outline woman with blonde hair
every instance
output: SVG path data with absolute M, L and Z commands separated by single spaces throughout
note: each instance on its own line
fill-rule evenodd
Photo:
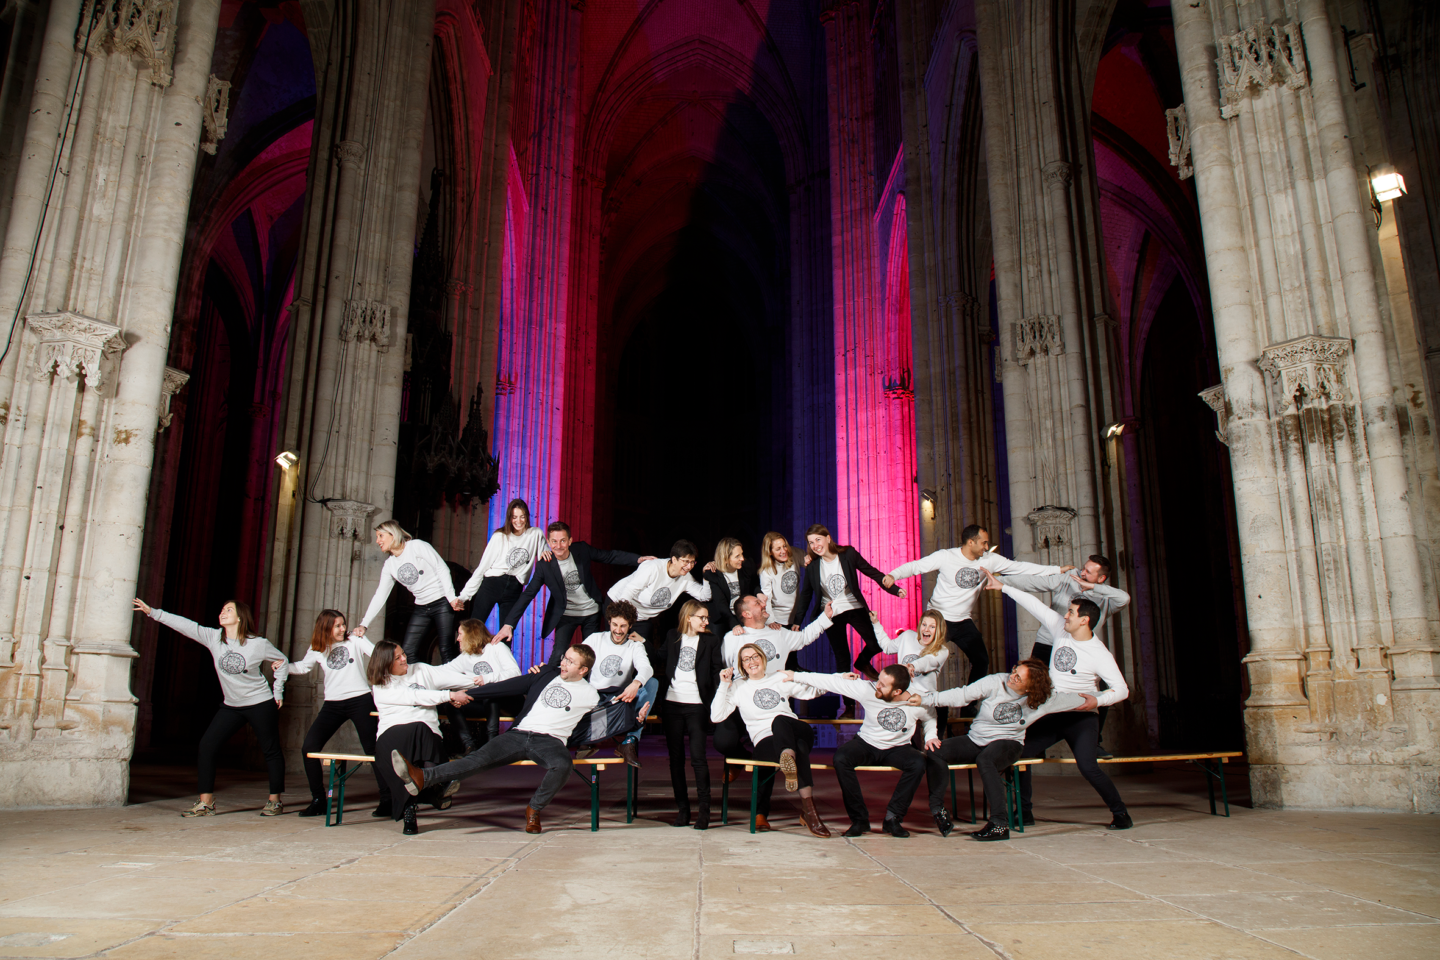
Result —
M 702 831 L 709 827 L 710 775 L 706 745 L 709 707 L 714 697 L 721 669 L 721 639 L 709 631 L 709 614 L 702 600 L 689 600 L 682 605 L 678 627 L 669 631 L 661 653 L 657 702 L 661 704 L 669 758 L 671 779 L 678 812 L 675 827 L 691 826 L 691 811 L 684 767 L 686 737 L 695 779 L 698 810 L 693 826 Z
M 801 572 L 795 561 L 792 548 L 787 538 L 779 532 L 767 532 L 762 540 L 758 579 L 760 593 L 766 598 L 770 621 L 782 624 L 788 623 L 795 603 L 801 576 Z
M 750 571 L 744 568 L 745 560 L 743 546 L 737 538 L 725 537 L 718 542 L 713 559 L 703 567 L 703 577 L 711 586 L 711 599 L 708 606 L 710 612 L 712 633 L 723 637 L 740 622 L 734 608 L 740 599 L 759 592 L 758 578 Z
M 534 568 L 537 559 L 545 548 L 545 538 L 542 530 L 532 525 L 528 505 L 523 499 L 515 498 L 507 505 L 505 521 L 493 532 L 479 562 L 452 607 L 458 611 L 474 596 L 475 602 L 471 612 L 473 617 L 483 623 L 487 621 L 492 611 L 498 604 L 502 623 L 519 597 Z
M 382 568 L 380 581 L 361 624 L 353 633 L 362 638 L 383 607 L 397 580 L 414 594 L 415 605 L 408 622 L 403 645 L 408 660 L 417 661 L 422 659 L 421 645 L 432 626 L 437 631 L 441 655 L 447 662 L 459 654 L 455 644 L 456 620 L 453 603 L 457 600 L 448 564 L 429 543 L 413 538 L 393 518 L 374 526 L 375 543 L 387 556 Z

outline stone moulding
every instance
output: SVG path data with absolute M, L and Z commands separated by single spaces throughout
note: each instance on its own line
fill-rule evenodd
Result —
M 366 502 L 340 499 L 327 501 L 325 505 L 332 515 L 332 533 L 335 538 L 345 540 L 363 540 L 369 538 L 369 518 L 379 509 L 374 505 Z
M 1037 356 L 1052 355 L 1057 356 L 1065 352 L 1059 316 L 1038 316 L 1019 320 L 1015 325 L 1014 333 L 1016 362 L 1026 365 Z
M 29 315 L 25 325 L 33 340 L 31 370 L 35 381 L 44 380 L 57 372 L 66 379 L 73 381 L 83 374 L 86 386 L 104 393 L 113 389 L 118 372 L 119 360 L 126 346 L 119 327 L 72 312 Z
M 1196 395 L 1216 413 L 1218 428 L 1215 435 L 1222 444 L 1228 447 L 1228 432 L 1229 406 L 1223 383 L 1201 391 Z
M 158 410 L 159 430 L 163 431 L 171 425 L 173 418 L 171 411 L 171 400 L 190 379 L 190 374 L 172 367 L 166 366 L 163 371 L 161 394 Z
M 1273 85 L 1283 84 L 1294 91 L 1308 85 L 1308 72 L 1305 62 L 1304 42 L 1300 24 L 1287 19 L 1269 24 L 1260 22 L 1238 32 L 1217 38 L 1217 64 L 1222 105 L 1221 116 L 1229 120 L 1237 115 L 1239 104 L 1254 90 L 1259 91 Z
M 1191 156 L 1190 132 L 1188 125 L 1188 117 L 1185 107 L 1182 103 L 1179 107 L 1165 110 L 1167 135 L 1169 147 L 1169 163 L 1177 168 L 1179 179 L 1183 180 L 1192 177 L 1194 173 Z
M 1274 393 L 1278 413 L 1334 403 L 1341 403 L 1350 401 L 1346 370 L 1353 342 L 1349 339 L 1308 335 L 1267 346 L 1256 363 L 1268 376 Z
M 1077 511 L 1070 508 L 1047 505 L 1031 511 L 1026 517 L 1027 522 L 1031 524 L 1035 550 L 1057 547 L 1073 541 L 1072 530 Z
M 218 144 L 226 135 L 228 128 L 228 119 L 230 82 L 221 80 L 211 73 L 202 105 L 203 109 L 202 119 L 203 131 L 201 149 L 212 156 L 216 153 Z
M 98 46 L 107 51 L 127 54 L 140 60 L 151 70 L 150 83 L 167 88 L 173 80 L 170 71 L 175 53 L 177 0 L 94 0 L 88 34 L 90 52 Z M 87 34 L 83 27 L 77 38 L 77 47 L 83 44 Z
M 347 341 L 370 342 L 379 347 L 388 347 L 391 338 L 390 305 L 383 301 L 360 299 L 352 299 L 345 302 L 344 312 L 340 332 L 340 339 Z

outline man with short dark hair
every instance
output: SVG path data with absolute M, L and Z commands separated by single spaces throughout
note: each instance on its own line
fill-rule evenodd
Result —
M 669 559 L 653 558 L 641 563 L 635 572 L 619 581 L 608 591 L 610 600 L 630 602 L 635 606 L 639 620 L 632 626 L 646 641 L 653 662 L 659 662 L 654 645 L 659 641 L 651 635 L 654 618 L 669 608 L 685 593 L 706 604 L 711 598 L 711 585 L 693 573 L 698 552 L 693 542 L 682 539 L 673 544 Z

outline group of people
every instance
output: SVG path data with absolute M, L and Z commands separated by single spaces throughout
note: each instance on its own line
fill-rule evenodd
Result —
M 238 600 L 224 604 L 215 630 L 135 600 L 136 609 L 210 649 L 225 699 L 200 744 L 199 799 L 184 816 L 213 815 L 216 756 L 229 735 L 249 723 L 266 755 L 271 791 L 262 815 L 283 813 L 284 767 L 277 722 L 287 676 L 321 667 L 325 701 L 303 741 L 311 800 L 300 816 L 322 815 L 327 807 L 319 762 L 311 758 L 348 720 L 370 756 L 382 799 L 372 815 L 403 820 L 405 833 L 417 833 L 420 804 L 447 809 L 465 778 L 519 760 L 531 760 L 545 772 L 525 811 L 527 832 L 541 832 L 541 815 L 580 758 L 608 745 L 627 763 L 639 767 L 638 741 L 651 712 L 661 715 L 679 826 L 709 828 L 711 797 L 709 740 L 720 755 L 773 763 L 775 775 L 759 785 L 756 827 L 766 832 L 774 783 L 798 794 L 801 819 L 814 836 L 831 836 L 815 804 L 810 759 L 816 732 L 795 708 L 828 692 L 843 699 L 842 719 L 862 715 L 857 733 L 836 748 L 833 763 L 853 837 L 873 829 L 855 769 L 881 765 L 901 771 L 880 825 L 890 836 L 908 837 L 903 821 L 923 776 L 935 825 L 947 837 L 954 828 L 943 803 L 948 763 L 977 764 L 991 819 L 972 839 L 1007 840 L 1004 772 L 1020 757 L 1036 756 L 1063 739 L 1112 814 L 1112 830 L 1132 826 L 1124 801 L 1098 763 L 1103 709 L 1129 695 L 1123 676 L 1095 631 L 1130 598 L 1109 584 L 1110 561 L 1091 555 L 1080 569 L 1012 561 L 995 553 L 982 526 L 966 527 L 959 547 L 941 550 L 883 573 L 817 523 L 807 530 L 803 557 L 780 532 L 765 534 L 757 568 L 748 566 L 741 542 L 725 538 L 699 571 L 696 545 L 680 539 L 665 557 L 641 556 L 575 542 L 563 521 L 535 529 L 524 501 L 514 500 L 469 580 L 458 593 L 440 553 L 390 520 L 375 526 L 375 545 L 388 555 L 365 618 L 351 631 L 340 610 L 319 614 L 305 656 L 294 662 L 256 633 L 250 609 Z M 1041 621 L 1033 654 L 1006 673 L 989 674 L 985 643 L 971 615 L 980 590 L 999 590 Z M 920 623 L 892 637 L 866 603 L 858 575 L 903 598 L 899 582 L 932 571 L 938 576 Z M 553 639 L 548 659 L 523 671 L 508 647 L 516 625 L 543 586 L 550 591 L 540 633 Z M 365 637 L 397 581 L 415 596 L 402 643 Z M 795 654 L 824 634 L 835 657 L 835 673 L 800 672 Z M 967 655 L 970 682 L 950 689 L 937 688 L 952 643 Z M 943 711 L 974 705 L 967 733 L 946 738 Z M 593 563 L 635 567 L 604 594 L 597 586 Z M 459 752 L 447 750 L 440 721 L 443 711 L 460 737 Z M 678 625 L 661 638 L 654 625 L 679 602 Z M 1033 823 L 1029 776 L 1021 772 L 1022 817 Z M 431 633 L 438 639 L 441 664 L 425 663 Z M 501 626 L 492 635 L 484 622 L 498 606 Z M 894 654 L 898 663 L 875 670 L 873 657 Z M 502 710 L 514 718 L 505 733 L 499 730 Z M 472 618 L 455 622 L 472 599 Z M 861 641 L 851 656 L 850 629 Z M 1049 592 L 1048 605 L 1028 591 Z M 272 666 L 273 687 L 260 670 Z

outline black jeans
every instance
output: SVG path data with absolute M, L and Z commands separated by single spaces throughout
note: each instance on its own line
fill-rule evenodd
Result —
M 989 658 L 984 639 L 974 621 L 968 618 L 959 622 L 946 621 L 946 639 L 956 644 L 965 655 L 970 663 L 970 672 L 966 682 L 972 683 L 989 674 Z
M 886 749 L 877 748 L 857 736 L 836 749 L 833 764 L 841 788 L 846 811 L 852 822 L 858 824 L 869 824 L 869 816 L 855 768 L 859 766 L 891 766 L 900 769 L 901 775 L 887 807 L 886 818 L 902 820 L 926 771 L 927 761 L 924 754 L 908 745 Z
M 672 785 L 677 807 L 682 814 L 688 813 L 690 808 L 684 767 L 685 741 L 688 736 L 690 757 L 696 783 L 697 802 L 708 805 L 710 798 L 710 775 L 706 746 L 706 726 L 710 710 L 705 705 L 666 701 L 662 707 Z
M 713 743 L 718 753 L 727 758 L 749 759 L 752 755 L 745 745 L 746 727 L 737 709 L 722 722 L 714 726 L 713 735 Z
M 426 781 L 437 783 L 463 779 L 486 770 L 526 759 L 531 760 L 546 771 L 528 806 L 538 812 L 550 803 L 573 769 L 572 757 L 564 742 L 551 735 L 511 729 L 463 758 L 436 766 L 426 772 Z
M 846 672 L 852 668 L 846 626 L 853 628 L 864 642 L 862 648 L 853 660 L 853 668 L 862 672 L 870 669 L 873 656 L 883 652 L 876 638 L 868 610 L 856 609 L 837 614 L 832 620 L 832 625 L 825 632 L 834 654 L 837 672 Z
M 348 721 L 353 723 L 364 752 L 373 756 L 378 726 L 378 718 L 372 715 L 376 708 L 371 694 L 366 694 L 343 700 L 326 700 L 305 736 L 302 746 L 303 763 L 312 799 L 323 800 L 326 795 L 321 760 L 309 758 L 308 754 L 321 751 L 332 736 Z M 371 765 L 383 798 L 385 794 L 385 784 L 380 778 L 376 764 Z
M 930 808 L 932 812 L 945 809 L 944 796 L 948 783 L 948 765 L 975 763 L 979 768 L 991 824 L 1008 825 L 1005 803 L 1004 773 L 1019 757 L 1024 745 L 1018 740 L 997 740 L 983 746 L 978 745 L 966 735 L 945 739 L 937 750 L 926 754 L 927 758 L 933 758 L 931 767 L 927 769 Z
M 558 668 L 566 650 L 575 642 L 575 633 L 578 626 L 580 634 L 580 641 L 593 634 L 605 630 L 606 626 L 601 611 L 584 617 L 562 616 L 552 635 L 552 647 L 546 664 Z
M 402 645 L 408 661 L 414 663 L 423 662 L 422 646 L 432 625 L 438 633 L 442 662 L 447 663 L 460 654 L 456 640 L 457 621 L 455 612 L 446 599 L 442 598 L 431 603 L 415 606 L 408 622 Z
M 800 787 L 813 787 L 813 778 L 809 758 L 815 737 L 814 728 L 804 722 L 785 716 L 778 716 L 772 722 L 771 735 L 762 739 L 755 747 L 755 759 L 777 763 L 781 753 L 786 749 L 794 750 L 797 766 L 797 777 Z M 777 769 L 774 776 L 763 780 L 758 787 L 757 813 L 768 817 L 775 779 L 781 775 Z
M 1031 657 L 1039 659 L 1046 664 L 1050 664 L 1053 651 L 1053 644 L 1037 642 L 1032 647 Z M 1103 731 L 1109 706 L 1100 706 L 1097 711 L 1098 727 L 1097 742 L 1103 742 Z M 1109 688 L 1102 679 L 1098 681 L 1101 690 Z
M 265 757 L 271 795 L 284 793 L 285 762 L 279 736 L 278 707 L 273 699 L 268 699 L 259 704 L 240 708 L 222 704 L 200 741 L 197 766 L 199 793 L 213 793 L 216 775 L 216 760 L 220 749 L 229 738 L 247 723 L 252 727 Z
M 523 587 L 514 576 L 504 575 L 483 577 L 476 593 L 472 600 L 471 616 L 483 623 L 487 621 L 492 610 L 499 605 L 502 622 L 509 613 L 511 608 L 521 595 Z
M 1035 722 L 1028 730 L 1022 756 L 1027 758 L 1042 757 L 1048 748 L 1063 739 L 1069 744 L 1080 772 L 1105 802 L 1113 815 L 1126 814 L 1127 809 L 1111 779 L 1098 767 L 1097 758 L 1099 719 L 1095 712 L 1075 711 L 1047 715 Z M 1030 771 L 1025 767 L 1020 776 L 1022 811 L 1027 814 L 1032 812 L 1032 788 Z

